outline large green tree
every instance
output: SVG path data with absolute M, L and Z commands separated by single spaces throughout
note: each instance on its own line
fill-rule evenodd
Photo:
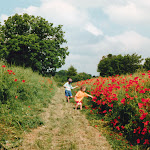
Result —
M 123 56 L 121 55 L 114 55 L 110 54 L 106 56 L 103 56 L 98 65 L 97 71 L 101 73 L 99 74 L 102 76 L 108 76 L 124 74 L 129 73 L 134 73 L 137 69 L 141 67 L 141 64 L 140 64 L 143 59 L 141 57 L 134 53 L 135 54 L 130 55 L 128 54 Z
M 53 73 L 57 70 L 55 69 L 60 67 L 65 64 L 65 59 L 69 52 L 67 51 L 68 47 L 62 47 L 63 44 L 67 42 L 64 38 L 64 33 L 62 30 L 62 25 L 58 25 L 57 27 L 53 27 L 53 23 L 50 23 L 43 18 L 39 16 L 37 17 L 26 14 L 21 15 L 15 14 L 14 16 L 10 16 L 5 22 L 0 31 L 1 35 L 0 40 L 1 38 L 1 44 L 0 57 L 5 59 L 8 63 L 11 63 L 27 67 L 31 67 L 34 71 L 38 71 L 43 74 L 49 73 Z

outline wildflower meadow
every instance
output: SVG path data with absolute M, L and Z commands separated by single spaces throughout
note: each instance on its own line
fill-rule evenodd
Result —
M 134 149 L 133 147 L 137 147 L 135 149 L 142 149 L 140 150 L 147 149 L 150 145 L 150 71 L 142 73 L 140 72 L 134 74 L 126 75 L 118 75 L 110 77 L 100 77 L 82 81 L 76 83 L 76 85 L 80 86 L 84 84 L 87 88 L 88 93 L 94 96 L 93 100 L 89 99 L 85 99 L 83 103 L 85 111 L 89 113 L 90 117 L 93 121 L 95 115 L 97 120 L 106 121 L 109 127 L 114 134 L 119 136 L 124 138 L 123 139 L 115 138 L 121 141 L 121 145 L 124 141 L 130 145 L 124 149 Z M 113 134 L 109 134 L 114 138 Z M 95 127 L 99 126 L 97 124 Z

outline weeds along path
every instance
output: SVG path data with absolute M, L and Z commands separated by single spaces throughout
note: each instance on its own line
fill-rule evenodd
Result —
M 45 125 L 36 129 L 35 129 L 30 133 L 26 135 L 25 136 L 24 141 L 21 147 L 15 149 L 18 150 L 111 150 L 111 148 L 104 136 L 98 136 L 102 134 L 99 131 L 92 127 L 88 125 L 88 122 L 84 115 L 80 113 L 80 111 L 74 109 L 74 105 L 70 103 L 67 103 L 64 94 L 64 89 L 62 88 L 58 88 L 56 93 L 52 100 L 50 105 L 49 106 L 42 115 L 43 120 L 45 121 Z

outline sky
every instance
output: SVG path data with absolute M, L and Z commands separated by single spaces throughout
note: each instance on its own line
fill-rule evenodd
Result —
M 63 25 L 63 30 L 65 33 L 65 37 L 64 37 L 67 41 L 68 50 L 70 53 L 65 60 L 65 64 L 58 70 L 67 70 L 71 65 L 76 68 L 78 73 L 85 72 L 94 75 L 100 75 L 97 71 L 98 62 L 99 63 L 103 56 L 107 56 L 108 54 L 119 55 L 119 54 L 124 55 L 128 54 L 132 55 L 134 53 L 141 55 L 143 59 L 150 57 L 150 0 L 1 0 L 0 9 L 0 21 L 2 25 L 9 15 L 10 17 L 16 13 L 20 14 L 27 13 L 31 15 L 44 17 L 49 23 L 54 23 L 54 26 Z

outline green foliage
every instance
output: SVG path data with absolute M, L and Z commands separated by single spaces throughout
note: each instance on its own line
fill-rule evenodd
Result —
M 67 42 L 64 38 L 64 33 L 62 30 L 62 25 L 58 25 L 57 27 L 53 27 L 53 23 L 49 23 L 43 18 L 38 16 L 38 17 L 31 16 L 27 14 L 20 15 L 16 14 L 14 16 L 10 16 L 5 22 L 5 24 L 1 27 L 0 34 L 0 39 L 1 47 L 0 58 L 2 59 L 6 59 L 9 64 L 13 64 L 27 67 L 31 67 L 34 71 L 38 71 L 43 74 L 52 73 L 56 72 L 56 68 L 60 68 L 61 66 L 65 64 L 65 59 L 68 54 L 67 49 L 69 48 L 65 47 L 61 47 L 61 45 Z
M 57 86 L 63 86 L 64 82 L 68 81 L 67 80 L 67 70 L 61 70 L 57 72 L 56 71 L 54 78 L 54 79 L 57 83 Z
M 67 74 L 68 78 L 74 76 L 78 75 L 77 74 L 77 69 L 76 69 L 71 65 L 68 69 Z
M 74 82 L 78 82 L 78 81 L 90 79 L 92 76 L 91 75 L 84 72 L 80 73 L 76 74 L 78 75 L 72 76 L 71 77 L 73 81 Z
M 143 66 L 147 71 L 150 70 L 150 58 L 146 58 Z
M 84 72 L 80 73 L 77 73 L 77 69 L 76 69 L 72 66 L 71 66 L 67 69 L 69 70 L 61 70 L 57 72 L 56 73 L 54 77 L 55 81 L 56 81 L 58 86 L 62 86 L 67 80 L 68 78 L 72 78 L 73 82 L 75 82 L 83 80 L 89 79 L 93 76 L 90 74 L 88 74 Z
M 128 54 L 123 56 L 121 55 L 116 55 L 118 56 L 110 54 L 106 56 L 103 56 L 102 60 L 99 61 L 101 62 L 99 62 L 97 71 L 100 72 L 101 77 L 102 76 L 108 76 L 117 75 L 117 74 L 119 75 L 124 74 L 137 72 L 135 71 L 142 66 L 140 64 L 142 60 L 141 57 L 134 53 L 135 54 L 130 55 Z
M 51 79 L 40 76 L 36 73 L 35 73 L 30 69 L 24 69 L 20 67 L 6 66 L 1 62 L 0 63 L 0 117 L 0 143 L 1 143 L 0 147 L 7 149 L 11 147 L 17 146 L 21 142 L 23 132 L 28 131 L 32 128 L 34 128 L 44 123 L 38 115 L 40 113 L 43 111 L 43 107 L 47 107 L 50 100 L 54 93 L 54 85 Z
M 77 81 L 83 80 L 86 80 L 91 78 L 93 76 L 90 74 L 88 74 L 84 72 L 81 73 L 80 74 L 79 72 L 78 77 L 80 80 Z
M 77 73 L 77 69 L 76 69 L 72 66 L 71 65 L 68 69 L 67 74 L 67 78 L 72 78 L 73 82 L 75 82 L 83 80 L 90 79 L 92 76 L 91 75 L 84 72 L 80 73 Z

